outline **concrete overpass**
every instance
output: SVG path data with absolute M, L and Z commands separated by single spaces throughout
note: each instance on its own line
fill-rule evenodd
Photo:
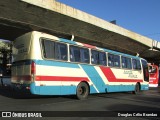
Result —
M 81 11 L 60 3 L 53 0 L 0 0 L 0 38 L 6 39 L 13 40 L 18 36 L 27 32 L 34 30 L 45 32 L 51 34 L 62 37 L 70 39 L 73 34 L 75 37 L 75 41 L 83 42 L 118 51 L 135 55 L 138 53 L 141 57 L 143 57 L 152 62 L 152 61 L 156 62 L 160 62 L 160 53 L 159 51 L 160 47 L 160 43 L 149 38 L 145 37 L 116 25 L 113 24 Z

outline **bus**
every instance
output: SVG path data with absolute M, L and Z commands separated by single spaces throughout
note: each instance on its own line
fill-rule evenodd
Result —
M 139 93 L 142 90 L 148 90 L 149 86 L 148 84 L 149 80 L 148 65 L 146 60 L 137 56 L 130 55 L 119 52 L 82 43 L 71 40 L 69 40 L 44 33 L 36 31 L 32 31 L 21 36 L 16 39 L 13 43 L 13 57 L 12 72 L 11 81 L 14 89 L 19 90 L 26 90 L 31 92 L 31 94 L 42 95 L 76 95 L 78 99 L 82 100 L 87 98 L 89 94 L 97 93 L 118 92 L 132 92 L 135 94 Z
M 159 70 L 158 66 L 153 64 L 149 64 L 149 87 L 158 87 L 159 77 Z

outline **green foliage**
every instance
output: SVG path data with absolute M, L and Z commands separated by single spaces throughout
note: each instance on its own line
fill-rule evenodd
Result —
M 6 51 L 10 50 L 10 44 L 12 43 L 4 41 L 0 41 L 0 53 L 2 51 Z

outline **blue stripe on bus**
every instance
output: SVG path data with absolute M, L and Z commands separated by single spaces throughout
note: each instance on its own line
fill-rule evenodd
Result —
M 145 85 L 141 85 L 141 90 L 149 90 L 149 84 Z
M 104 82 L 101 77 L 97 71 L 94 67 L 95 66 L 85 65 L 81 65 L 81 66 L 88 76 L 93 83 L 100 93 L 104 93 L 105 91 L 106 86 Z M 91 92 L 92 93 L 96 92 L 95 91 L 92 87 Z
M 134 91 L 135 89 L 135 85 L 107 85 L 106 92 L 121 92 Z M 149 89 L 148 85 L 141 85 L 141 90 L 148 90 Z
M 76 95 L 76 92 L 77 86 L 36 86 L 35 83 L 33 83 L 30 85 L 30 89 L 32 94 L 43 95 Z M 108 85 L 107 88 L 100 92 L 100 93 L 109 92 L 125 92 L 134 91 L 135 89 L 135 85 Z M 90 93 L 97 93 L 97 92 L 93 86 L 90 86 Z M 148 90 L 149 86 L 148 88 L 148 85 L 141 85 L 141 90 Z
M 98 93 L 92 84 L 90 87 L 90 91 L 91 95 L 93 93 Z
M 32 94 L 43 95 L 76 95 L 76 92 L 77 86 L 36 86 L 35 82 L 34 82 L 30 84 L 30 90 Z M 107 89 L 106 87 L 105 92 L 121 92 L 134 91 L 135 87 L 135 85 L 107 85 Z M 141 85 L 141 90 L 148 90 L 149 88 L 149 86 L 147 85 Z M 94 85 L 90 86 L 90 93 L 97 93 L 94 87 L 92 86 Z M 29 85 L 22 84 L 21 86 L 21 90 L 24 90 L 25 91 L 27 86 Z M 18 89 L 17 86 L 13 84 L 13 86 L 12 87 L 19 91 L 19 87 Z
M 106 92 L 121 92 L 130 91 L 134 91 L 135 87 L 135 85 L 107 85 Z
M 51 60 L 35 60 L 33 61 L 37 64 L 35 65 L 39 65 L 52 66 L 62 67 L 73 68 L 81 68 L 77 65 L 79 64 L 70 63 L 66 62 L 55 61 Z
M 78 64 L 71 63 L 67 62 L 63 62 L 51 60 L 24 60 L 22 61 L 18 61 L 14 63 L 13 62 L 13 66 L 29 65 L 33 62 L 31 61 L 33 61 L 38 65 L 53 66 L 63 67 L 72 68 L 80 68 Z
M 59 38 L 59 41 L 71 44 L 76 45 L 78 44 L 74 41 L 68 40 L 63 38 Z
M 75 95 L 76 93 L 76 88 L 78 87 L 74 86 L 36 86 L 34 82 L 32 84 L 31 82 L 30 89 L 30 90 L 32 94 L 43 95 Z

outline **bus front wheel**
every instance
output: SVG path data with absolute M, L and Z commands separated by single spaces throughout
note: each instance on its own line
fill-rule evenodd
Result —
M 140 84 L 138 83 L 136 83 L 135 87 L 135 91 L 134 89 L 133 94 L 138 94 L 140 91 Z
M 87 83 L 83 82 L 82 82 L 78 84 L 76 92 L 76 95 L 79 100 L 83 100 L 87 98 L 89 93 L 89 87 Z

